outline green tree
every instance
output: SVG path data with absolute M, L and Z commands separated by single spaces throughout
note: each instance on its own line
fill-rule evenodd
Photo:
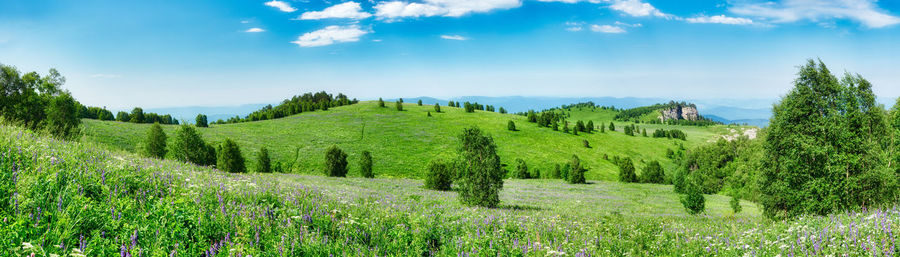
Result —
M 606 131 L 606 127 L 604 126 L 600 126 L 600 131 L 601 133 L 605 133 Z
M 559 164 L 555 164 L 553 169 L 550 174 L 550 178 L 557 179 L 561 178 L 561 167 Z
M 507 129 L 510 131 L 517 131 L 516 127 L 514 122 L 510 120 L 509 122 L 508 120 L 508 124 Z
M 217 156 L 217 161 L 216 168 L 220 170 L 232 173 L 245 173 L 246 171 L 245 160 L 238 145 L 234 141 L 227 137 L 222 144 L 220 144 L 216 150 Z
M 434 108 L 434 109 L 436 113 L 440 113 L 441 111 L 441 109 L 439 103 L 435 103 Z
M 216 156 L 214 147 L 207 144 L 193 126 L 183 124 L 175 131 L 173 143 L 170 146 L 169 152 L 171 152 L 173 158 L 182 161 L 206 166 L 216 164 Z
M 893 201 L 897 190 L 897 174 L 888 167 L 887 154 L 891 135 L 883 107 L 876 102 L 870 83 L 860 76 L 847 74 L 840 80 L 830 72 L 823 63 L 809 60 L 807 64 L 801 67 L 793 88 L 773 109 L 773 115 L 765 142 L 766 156 L 761 185 L 763 195 L 762 202 L 766 216 L 776 218 L 791 217 L 806 213 L 823 215 L 835 210 L 848 209 L 857 206 L 876 206 Z
M 148 157 L 152 157 L 162 159 L 165 155 L 167 151 L 167 147 L 166 143 L 167 137 L 159 123 L 154 123 L 150 128 L 147 134 L 147 137 L 143 145 L 144 147 L 143 151 L 144 155 Z
M 77 129 L 81 121 L 76 115 L 76 102 L 68 92 L 63 92 L 50 100 L 50 104 L 47 108 L 46 121 L 46 128 L 50 133 L 52 135 L 58 138 L 69 139 L 74 138 L 78 133 Z
M 687 182 L 686 194 L 681 196 L 681 202 L 685 208 L 688 213 L 692 215 L 696 215 L 704 212 L 705 208 L 705 198 L 700 189 L 696 184 L 692 182 Z
M 492 137 L 488 135 L 484 135 L 480 129 L 475 127 L 465 129 L 459 137 L 461 143 L 458 150 L 460 159 L 459 173 L 459 199 L 461 203 L 468 205 L 488 207 L 495 207 L 500 203 L 499 193 L 503 186 L 503 180 L 504 172 L 501 168 L 500 158 L 496 151 L 496 146 Z
M 424 105 L 423 104 L 422 100 L 421 99 L 417 101 L 417 105 L 420 106 Z
M 636 174 L 635 175 L 635 170 L 632 159 L 630 157 L 626 157 L 619 162 L 619 181 L 623 182 L 630 183 L 638 182 Z
M 740 204 L 740 197 L 738 196 L 732 196 L 731 201 L 730 199 L 729 203 L 732 209 L 735 214 L 739 213 L 742 211 L 742 207 Z
M 130 117 L 128 113 L 123 111 L 119 111 L 116 116 L 116 121 L 122 122 L 126 122 L 130 121 Z
M 608 126 L 610 132 L 615 131 L 615 126 L 613 122 L 610 122 L 609 127 Z
M 359 161 L 360 171 L 361 176 L 367 178 L 374 178 L 373 167 L 373 162 L 371 153 L 368 151 L 363 151 L 362 153 Z
M 569 163 L 570 170 L 567 174 L 567 179 L 569 183 L 574 184 L 585 184 L 586 180 L 584 174 L 586 170 L 582 165 L 580 160 L 577 155 L 572 155 L 572 159 Z
M 900 98 L 898 98 L 890 113 L 890 122 L 893 129 L 893 146 L 892 151 L 893 159 L 892 163 L 893 169 L 897 175 L 898 179 L 900 179 Z
M 256 172 L 261 173 L 272 173 L 273 169 L 273 166 L 270 159 L 268 151 L 266 147 L 261 147 L 257 156 Z
M 325 155 L 325 174 L 332 177 L 345 177 L 348 172 L 347 154 L 335 145 L 333 145 L 327 149 Z
M 647 128 L 643 128 L 641 133 L 643 137 L 648 137 L 648 135 L 646 129 Z
M 515 171 L 511 177 L 517 179 L 528 179 L 531 177 L 530 176 L 526 162 L 523 159 L 519 158 L 517 159 L 516 160 L 516 166 Z
M 208 127 L 208 125 L 207 116 L 202 114 L 198 114 L 195 120 L 196 120 L 196 126 L 199 127 Z
M 454 165 L 438 160 L 433 160 L 429 162 L 424 184 L 424 188 L 443 191 L 447 191 L 451 189 L 453 176 L 451 167 Z
M 383 107 L 385 107 L 385 103 L 382 98 L 379 98 L 378 103 L 379 107 L 385 108 Z
M 641 183 L 646 183 L 663 184 L 665 181 L 665 174 L 663 168 L 659 162 L 654 160 L 650 162 L 645 166 L 643 167 L 640 178 Z
M 53 108 L 48 108 L 52 100 L 61 94 L 68 94 L 60 89 L 61 85 L 65 83 L 65 79 L 55 69 L 51 69 L 48 75 L 43 77 L 34 72 L 22 74 L 14 67 L 0 64 L 0 115 L 8 121 L 19 124 L 28 129 L 36 130 L 43 128 L 47 124 L 46 117 Z M 62 108 L 66 99 L 58 99 L 58 107 Z M 73 116 L 77 117 L 77 113 L 71 113 Z M 72 111 L 77 112 L 77 108 Z
M 582 142 L 584 147 L 587 148 L 591 148 L 591 147 L 588 140 L 586 139 L 585 138 Z
M 587 131 L 585 132 L 593 132 L 595 127 L 594 128 L 594 124 L 593 121 L 588 121 L 586 125 Z
M 502 114 L 506 114 L 507 113 L 507 109 L 506 111 L 503 107 L 500 107 L 498 112 Z
M 399 100 L 395 103 L 395 105 L 397 110 L 399 111 L 403 111 L 403 102 Z
M 131 124 L 132 123 L 143 123 L 145 119 L 143 110 L 139 107 L 135 107 L 132 111 L 130 115 L 129 115 Z

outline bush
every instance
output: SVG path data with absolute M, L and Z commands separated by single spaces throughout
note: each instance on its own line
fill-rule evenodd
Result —
M 734 214 L 740 213 L 742 211 L 742 207 L 740 204 L 740 198 L 735 196 L 733 196 L 729 202 Z
M 637 177 L 635 173 L 635 170 L 632 159 L 629 157 L 620 160 L 618 164 L 619 166 L 619 181 L 629 183 L 637 182 Z
M 147 137 L 143 145 L 144 146 L 143 151 L 144 155 L 148 157 L 152 157 L 162 159 L 165 155 L 167 151 L 166 147 L 167 141 L 166 143 L 167 137 L 159 123 L 154 123 L 150 128 L 147 134 Z
M 345 177 L 348 172 L 347 154 L 335 145 L 333 145 L 327 149 L 325 155 L 325 174 L 332 177 Z
M 63 139 L 73 139 L 78 133 L 77 129 L 81 121 L 76 114 L 76 102 L 68 92 L 64 92 L 59 95 L 51 99 L 47 111 L 46 121 L 47 125 L 46 129 L 55 137 Z
M 208 127 L 208 123 L 207 116 L 202 114 L 198 114 L 195 120 L 196 122 L 196 126 L 199 127 Z
M 272 164 L 266 147 L 261 147 L 258 154 L 257 159 L 256 172 L 263 173 L 272 173 L 273 169 L 272 168 Z
M 591 148 L 591 147 L 588 140 L 584 139 L 582 142 L 584 147 L 587 148 Z
M 397 110 L 399 111 L 403 111 L 403 102 L 400 100 L 398 100 L 395 104 Z
M 686 194 L 681 197 L 681 202 L 689 214 L 696 215 L 702 213 L 705 209 L 705 198 L 700 189 L 693 181 L 688 181 L 686 189 Z
M 554 168 L 551 172 L 549 177 L 553 179 L 557 179 L 561 178 L 561 167 L 559 164 L 555 164 L 554 167 Z
M 205 166 L 216 164 L 216 156 L 214 147 L 207 144 L 193 126 L 182 124 L 175 132 L 175 137 L 169 151 L 176 160 L 194 163 L 195 164 Z
M 427 169 L 424 185 L 424 187 L 430 189 L 443 191 L 447 191 L 451 189 L 452 181 L 454 176 L 452 169 L 453 165 L 439 160 L 432 160 L 428 165 L 428 171 Z
M 643 168 L 640 179 L 641 183 L 646 183 L 663 184 L 665 181 L 665 175 L 664 171 L 662 167 L 658 161 L 651 161 Z
M 593 132 L 595 128 L 594 125 L 593 121 L 588 121 L 586 125 L 586 126 L 587 131 L 585 132 Z
M 503 182 L 504 172 L 501 168 L 500 158 L 497 154 L 496 150 L 496 146 L 491 136 L 483 135 L 482 131 L 476 127 L 464 129 L 464 131 L 459 137 L 461 145 L 458 150 L 460 159 L 459 172 L 459 198 L 460 202 L 466 205 L 489 207 L 495 207 L 500 203 L 499 192 L 503 186 Z
M 502 114 L 506 114 L 507 113 L 507 109 L 506 111 L 503 107 L 500 107 L 498 112 Z
M 609 127 L 609 131 L 615 131 L 615 126 L 613 122 L 610 122 Z
M 510 131 L 515 131 L 517 130 L 514 122 L 512 121 L 508 121 L 507 129 Z
M 516 167 L 514 172 L 512 176 L 511 175 L 512 178 L 521 179 L 529 179 L 530 177 L 526 163 L 523 159 L 519 158 L 520 159 L 516 159 Z
M 374 178 L 373 167 L 373 162 L 371 154 L 369 151 L 363 151 L 360 158 L 359 162 L 360 168 L 360 173 L 362 177 L 369 178 Z
M 439 103 L 435 103 L 434 107 L 434 111 L 437 113 L 440 113 L 441 111 L 441 109 Z
M 132 110 L 132 111 L 130 115 L 129 114 L 130 120 L 128 120 L 132 123 L 143 123 L 145 118 L 144 119 L 144 114 L 142 108 L 137 107 Z
M 587 170 L 581 165 L 580 160 L 577 155 L 573 155 L 571 162 L 570 160 L 570 165 L 571 169 L 568 173 L 568 182 L 572 184 L 582 184 L 586 183 L 584 174 Z
M 235 173 L 245 173 L 246 171 L 245 160 L 237 144 L 229 138 L 226 138 L 224 142 L 220 144 L 216 151 L 217 155 L 217 169 L 228 172 Z
M 381 108 L 385 107 L 385 103 L 382 98 L 379 98 L 378 103 L 379 107 L 383 107 Z
M 423 104 L 422 100 L 418 100 L 417 103 L 418 106 L 422 106 Z

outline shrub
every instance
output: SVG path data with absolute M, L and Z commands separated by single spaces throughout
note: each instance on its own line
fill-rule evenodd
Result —
M 127 122 L 131 119 L 130 118 L 128 113 L 123 111 L 119 111 L 116 116 L 116 121 L 123 122 Z
M 229 138 L 226 138 L 224 142 L 220 145 L 216 151 L 217 155 L 217 169 L 228 172 L 235 173 L 242 173 L 246 172 L 245 160 L 237 144 Z
M 46 110 L 47 111 L 46 122 L 46 129 L 55 137 L 65 139 L 70 139 L 75 137 L 78 133 L 77 129 L 81 121 L 76 114 L 76 102 L 68 92 L 64 92 L 59 95 L 51 99 L 49 105 Z
M 508 121 L 507 129 L 510 131 L 515 131 L 517 130 L 514 122 L 512 121 Z
M 584 139 L 582 142 L 584 147 L 587 148 L 591 148 L 591 147 L 588 140 Z
M 610 122 L 609 127 L 609 131 L 615 131 L 615 126 L 613 122 Z
M 152 157 L 162 159 L 165 155 L 167 151 L 166 147 L 166 143 L 167 137 L 159 123 L 154 123 L 150 128 L 147 134 L 147 137 L 143 145 L 143 151 L 144 155 L 148 157 Z
M 702 213 L 705 209 L 705 198 L 700 189 L 693 181 L 689 181 L 687 184 L 685 195 L 681 196 L 681 202 L 689 214 L 696 215 Z
M 601 133 L 605 133 L 606 131 L 606 127 L 604 126 L 600 126 L 600 131 Z
M 503 107 L 500 107 L 498 112 L 502 114 L 506 114 L 507 113 L 507 109 L 506 111 Z
M 584 174 L 587 170 L 581 165 L 580 160 L 577 155 L 573 155 L 571 162 L 570 160 L 570 165 L 571 169 L 568 175 L 568 182 L 572 184 L 582 184 L 586 183 Z
M 257 156 L 256 172 L 263 173 L 270 173 L 273 171 L 272 166 L 272 164 L 266 147 L 261 147 Z
M 476 127 L 465 129 L 459 137 L 461 144 L 458 150 L 461 163 L 459 166 L 459 198 L 460 202 L 466 205 L 489 207 L 495 207 L 500 203 L 499 192 L 503 186 L 503 180 L 504 172 L 501 168 L 500 158 L 497 154 L 496 150 L 496 146 L 491 136 L 487 135 L 483 135 L 482 131 Z
M 400 100 L 398 100 L 395 105 L 397 110 L 399 111 L 403 111 L 403 102 Z
M 432 117 L 431 113 L 429 112 L 431 111 L 427 112 L 426 116 L 428 117 Z
M 134 108 L 129 116 L 130 118 L 130 122 L 133 123 L 143 123 L 144 121 L 144 114 L 142 108 L 138 107 Z
M 202 114 L 198 114 L 196 118 L 195 119 L 197 128 L 198 127 L 208 127 L 208 123 L 207 116 Z
M 629 156 L 619 161 L 619 181 L 629 183 L 637 182 L 637 177 L 635 173 L 635 170 L 632 159 Z
M 569 163 L 565 163 L 560 171 L 560 178 L 565 180 L 568 181 L 571 168 L 571 164 Z
M 539 179 L 541 178 L 541 173 L 539 169 L 535 168 L 531 174 L 530 178 Z
M 360 171 L 361 176 L 367 178 L 374 178 L 373 167 L 373 162 L 371 154 L 369 151 L 363 151 L 362 153 L 359 161 Z
M 439 160 L 432 160 L 428 165 L 428 171 L 427 169 L 424 185 L 425 189 L 426 188 L 435 190 L 446 191 L 451 189 L 452 181 L 454 176 L 452 168 L 453 165 Z
M 277 173 L 284 173 L 284 170 L 285 164 L 279 161 L 273 161 L 271 166 L 272 172 Z
M 664 171 L 662 167 L 658 161 L 650 161 L 642 170 L 640 180 L 642 183 L 646 183 L 663 184 L 665 181 L 665 176 Z
M 418 100 L 417 103 L 418 106 L 422 106 L 423 104 L 422 100 Z
M 594 124 L 593 121 L 588 121 L 586 125 L 586 127 L 587 131 L 585 132 L 593 132 L 595 127 L 594 128 Z
M 379 98 L 378 103 L 379 107 L 383 107 L 381 108 L 385 107 L 385 103 L 382 98 Z
M 196 131 L 194 127 L 183 123 L 175 132 L 174 139 L 169 151 L 175 159 L 200 165 L 206 166 L 216 164 L 216 156 L 214 147 L 206 143 L 202 138 L 200 134 Z
M 332 177 L 345 177 L 348 172 L 347 165 L 348 165 L 347 158 L 347 154 L 335 145 L 333 145 L 327 149 L 325 155 L 325 174 Z
M 515 171 L 513 174 L 512 178 L 521 179 L 529 179 L 530 177 L 526 163 L 523 159 L 519 158 L 520 159 L 516 159 L 516 166 Z
M 440 113 L 441 111 L 441 109 L 439 103 L 435 103 L 434 107 L 434 111 L 437 113 Z
M 553 179 L 557 179 L 561 178 L 561 167 L 559 164 L 555 164 L 554 167 L 554 168 L 551 172 L 549 177 Z
M 738 196 L 733 196 L 729 202 L 734 214 L 740 213 L 742 211 L 742 207 L 740 204 L 740 197 Z

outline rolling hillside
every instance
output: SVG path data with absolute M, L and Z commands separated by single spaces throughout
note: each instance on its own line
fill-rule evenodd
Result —
M 456 137 L 465 127 L 478 126 L 494 137 L 503 163 L 512 165 L 517 157 L 526 160 L 530 168 L 538 168 L 545 175 L 556 165 L 567 162 L 574 153 L 581 158 L 589 170 L 586 175 L 589 180 L 616 180 L 618 168 L 602 156 L 628 156 L 633 158 L 638 169 L 644 166 L 642 161 L 659 160 L 671 170 L 673 163 L 665 157 L 667 149 L 678 150 L 682 144 L 687 148 L 703 143 L 721 133 L 727 133 L 724 126 L 703 127 L 639 124 L 649 130 L 657 128 L 677 128 L 688 133 L 688 141 L 626 136 L 620 131 L 614 132 L 573 135 L 538 127 L 522 116 L 479 111 L 466 114 L 463 109 L 441 106 L 443 112 L 435 113 L 432 105 L 418 106 L 414 103 L 406 103 L 402 112 L 397 111 L 391 102 L 386 109 L 378 107 L 376 102 L 363 102 L 354 105 L 335 108 L 326 111 L 309 112 L 275 120 L 219 125 L 198 129 L 207 140 L 216 143 L 230 137 L 239 144 L 251 170 L 254 165 L 253 161 L 259 148 L 266 145 L 275 161 L 290 162 L 298 149 L 294 173 L 320 173 L 324 164 L 324 149 L 335 144 L 349 153 L 350 177 L 358 174 L 356 163 L 362 150 L 373 152 L 376 175 L 382 177 L 422 178 L 427 161 L 437 158 L 449 159 L 455 157 Z M 136 151 L 150 125 L 91 120 L 84 120 L 84 141 L 95 142 L 128 151 Z M 613 119 L 609 113 L 586 110 L 572 110 L 570 121 L 593 119 L 595 124 L 607 124 Z M 176 126 L 163 126 L 171 142 Z M 510 119 L 516 123 L 518 131 L 507 131 L 507 123 Z M 581 140 L 588 140 L 592 148 L 585 148 Z M 616 122 L 618 127 L 629 123 Z M 426 115 L 431 111 L 432 117 Z

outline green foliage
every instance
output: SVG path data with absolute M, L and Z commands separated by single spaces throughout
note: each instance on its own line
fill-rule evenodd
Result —
M 459 174 L 459 198 L 460 202 L 466 205 L 488 207 L 490 208 L 495 207 L 500 203 L 499 192 L 503 186 L 503 182 L 504 172 L 501 168 L 500 158 L 497 154 L 496 147 L 492 137 L 488 135 L 484 135 L 478 127 L 464 129 L 463 133 L 459 136 L 460 144 L 458 151 L 460 159 Z
M 447 191 L 451 189 L 452 182 L 454 176 L 453 171 L 453 164 L 449 163 L 439 160 L 433 160 L 429 162 L 428 167 L 425 178 L 424 185 L 425 188 L 434 190 Z
M 619 181 L 629 183 L 633 183 L 638 182 L 637 174 L 636 176 L 635 172 L 635 168 L 632 159 L 629 157 L 623 159 L 618 163 L 619 169 Z
M 255 168 L 257 173 L 273 173 L 273 166 L 270 159 L 268 149 L 265 147 L 261 147 L 257 156 L 257 163 Z
M 583 146 L 586 148 L 591 148 L 589 141 L 587 139 L 583 139 L 582 142 Z
M 507 129 L 510 131 L 516 131 L 516 127 L 515 123 L 511 120 L 509 121 L 508 121 L 507 125 Z
M 417 101 L 417 105 L 420 106 L 424 105 L 423 104 L 422 100 L 421 99 Z
M 360 157 L 359 163 L 361 176 L 365 178 L 374 178 L 373 166 L 373 162 L 371 152 L 369 151 L 363 151 Z
M 379 98 L 378 101 L 378 106 L 382 108 L 386 107 L 385 106 L 385 103 L 382 98 Z
M 601 133 L 605 133 L 606 131 L 606 127 L 604 126 L 600 126 Z
M 643 137 L 648 137 L 648 135 L 646 129 L 647 128 L 643 128 L 641 133 Z
M 208 125 L 207 116 L 202 114 L 198 114 L 195 120 L 197 122 L 195 123 L 197 127 L 208 127 Z
M 588 121 L 586 125 L 586 126 L 587 131 L 585 132 L 590 132 L 594 131 L 595 127 L 593 121 Z
M 682 131 L 677 129 L 665 130 L 667 129 L 658 129 L 654 131 L 653 136 L 655 138 L 663 138 L 687 140 L 686 134 Z
M 145 140 L 143 146 L 143 154 L 148 157 L 158 158 L 160 159 L 164 158 L 167 151 L 167 137 L 159 123 L 154 123 L 149 129 Z
M 121 122 L 129 122 L 130 120 L 130 116 L 128 112 L 120 111 L 116 114 L 116 119 L 114 120 Z
M 507 113 L 507 109 L 506 111 L 503 107 L 500 107 L 498 112 L 502 114 L 506 114 Z
M 753 201 L 758 200 L 760 194 L 757 179 L 762 166 L 764 151 L 761 139 L 751 140 L 746 137 L 739 137 L 730 141 L 722 139 L 713 144 L 705 145 L 692 149 L 682 159 L 682 164 L 676 172 L 673 182 L 676 192 L 684 192 L 685 181 L 694 181 L 704 194 L 714 194 L 724 191 Z M 677 154 L 672 150 L 666 155 L 676 158 Z
M 517 159 L 516 160 L 516 166 L 511 178 L 520 179 L 528 179 L 530 178 L 530 174 L 526 163 L 523 159 L 519 158 Z
M 401 100 L 397 100 L 395 104 L 397 112 L 398 111 L 403 111 L 403 102 Z
M 232 173 L 245 173 L 246 171 L 245 160 L 238 145 L 234 141 L 227 137 L 222 144 L 220 144 L 216 150 L 217 156 L 217 163 L 216 168 L 220 170 Z
M 586 180 L 584 174 L 586 170 L 582 165 L 580 160 L 577 155 L 573 155 L 571 161 L 569 162 L 569 166 L 571 170 L 567 173 L 567 181 L 571 184 L 585 184 Z
M 169 151 L 174 159 L 205 166 L 216 164 L 217 155 L 215 153 L 215 148 L 205 142 L 193 126 L 183 124 L 175 131 L 173 143 L 170 146 L 170 150 Z
M 359 101 L 355 99 L 350 99 L 345 95 L 340 93 L 336 96 L 323 91 L 315 93 L 306 93 L 302 95 L 296 95 L 288 99 L 283 100 L 280 104 L 276 106 L 268 105 L 260 109 L 249 114 L 243 118 L 237 117 L 230 118 L 224 123 L 235 123 L 255 121 L 277 119 L 305 112 L 309 112 L 321 110 L 325 111 L 332 107 L 343 106 L 354 104 Z
M 61 89 L 61 85 L 65 83 L 65 79 L 55 69 L 51 69 L 48 75 L 43 77 L 34 72 L 21 75 L 15 67 L 0 64 L 0 115 L 7 121 L 21 125 L 28 129 L 35 130 L 44 129 L 55 137 L 63 139 L 72 139 L 78 135 L 78 128 L 80 121 L 78 114 L 80 104 L 73 99 L 70 93 Z
M 650 162 L 645 166 L 643 167 L 640 178 L 641 183 L 648 183 L 661 184 L 665 183 L 665 174 L 664 170 L 659 162 L 654 160 Z
M 541 179 L 541 173 L 540 169 L 536 168 L 534 168 L 532 174 L 531 172 L 530 178 L 537 179 Z
M 132 111 L 130 115 L 129 115 L 131 124 L 132 123 L 143 123 L 145 119 L 143 109 L 139 107 L 135 107 Z
M 891 135 L 883 107 L 876 102 L 870 83 L 860 76 L 847 74 L 840 80 L 820 61 L 809 60 L 807 64 L 802 66 L 794 83 L 795 87 L 775 105 L 765 144 L 765 154 L 761 188 L 764 195 L 762 202 L 766 216 L 774 218 L 792 217 L 806 213 L 822 214 L 862 206 L 876 206 L 893 201 L 897 190 L 897 174 L 888 167 Z
M 705 198 L 700 189 L 696 184 L 688 181 L 685 194 L 681 198 L 681 202 L 689 214 L 694 215 L 700 214 L 705 211 Z
M 333 145 L 327 149 L 325 153 L 325 169 L 324 171 L 327 176 L 336 177 L 345 177 L 348 172 L 348 167 L 347 154 L 335 145 Z
M 76 102 L 68 92 L 63 92 L 50 100 L 50 104 L 47 108 L 46 128 L 50 134 L 58 138 L 67 139 L 71 139 L 78 135 L 78 127 L 82 121 L 76 116 Z
M 559 179 L 562 178 L 561 175 L 561 167 L 559 164 L 555 164 L 554 167 L 554 168 L 550 174 L 549 178 L 555 179 Z
M 613 122 L 610 122 L 608 129 L 609 127 L 609 131 L 616 131 L 615 128 L 615 126 Z
M 439 103 L 435 103 L 434 106 L 434 110 L 436 113 L 440 113 L 441 111 L 441 109 Z
M 630 136 L 634 136 L 633 126 L 625 126 L 624 129 L 624 134 Z
M 736 213 L 740 213 L 742 211 L 742 207 L 740 203 L 740 197 L 734 196 L 733 196 L 729 202 L 729 204 L 732 209 L 733 213 L 738 214 Z

